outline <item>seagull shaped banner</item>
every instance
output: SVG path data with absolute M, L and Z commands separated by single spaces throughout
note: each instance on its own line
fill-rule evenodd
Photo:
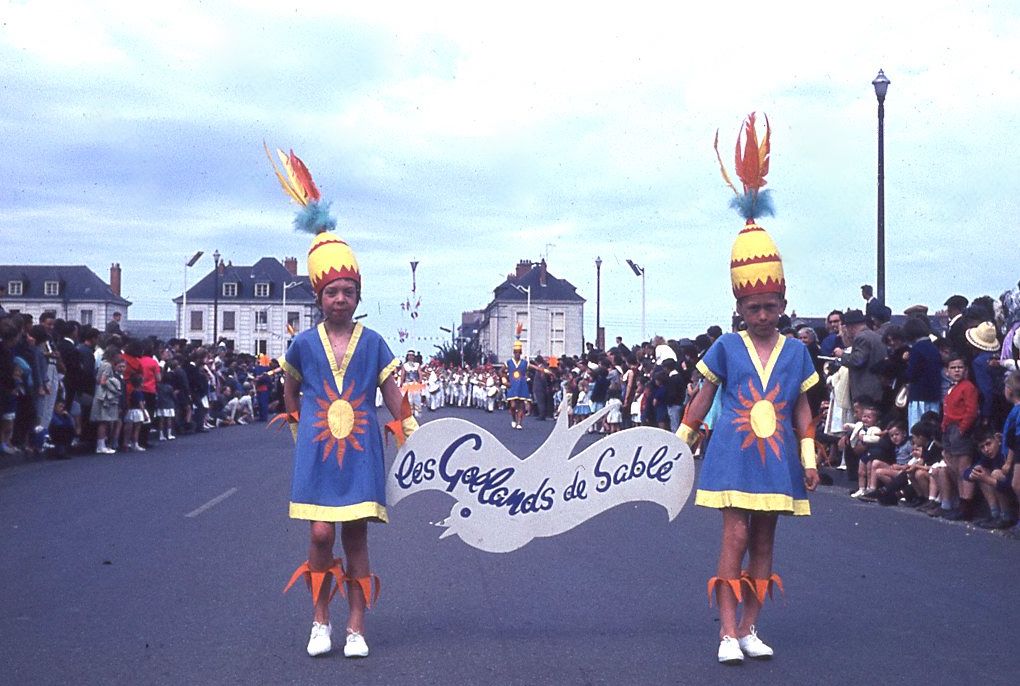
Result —
M 609 435 L 571 457 L 572 451 L 587 430 L 609 410 L 605 408 L 570 428 L 564 407 L 558 420 L 546 442 L 527 458 L 518 458 L 489 432 L 465 420 L 449 418 L 428 422 L 411 435 L 398 452 L 387 479 L 387 501 L 393 506 L 408 495 L 427 490 L 445 491 L 455 500 L 449 516 L 437 525 L 445 527 L 440 539 L 455 535 L 467 544 L 487 552 L 511 552 L 537 538 L 556 536 L 624 502 L 653 501 L 666 509 L 669 522 L 677 516 L 688 498 L 693 484 L 694 462 L 688 446 L 671 432 L 649 427 L 635 428 Z

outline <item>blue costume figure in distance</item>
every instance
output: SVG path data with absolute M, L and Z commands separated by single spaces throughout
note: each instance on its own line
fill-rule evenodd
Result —
M 516 429 L 523 429 L 523 420 L 527 410 L 527 404 L 530 399 L 530 393 L 527 381 L 526 374 L 529 364 L 521 355 L 523 346 L 520 340 L 516 340 L 513 345 L 513 358 L 506 361 L 508 390 L 507 395 L 512 417 L 511 426 Z

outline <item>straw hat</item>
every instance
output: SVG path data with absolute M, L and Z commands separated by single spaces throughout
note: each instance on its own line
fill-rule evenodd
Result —
M 968 342 L 977 349 L 988 352 L 996 352 L 1001 348 L 997 338 L 997 333 L 993 322 L 984 322 L 976 326 L 965 331 L 965 336 Z

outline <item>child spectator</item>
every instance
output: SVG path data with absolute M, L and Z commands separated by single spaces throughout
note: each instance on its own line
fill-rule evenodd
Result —
M 610 389 L 608 393 L 608 398 L 607 405 L 609 409 L 606 420 L 609 434 L 613 434 L 620 430 L 622 423 L 622 389 L 618 386 Z
M 127 397 L 127 410 L 124 416 L 124 439 L 127 450 L 135 452 L 143 452 L 147 449 L 139 444 L 139 437 L 143 423 L 148 423 L 144 394 L 141 387 L 143 376 L 139 373 L 135 373 L 129 379 L 129 391 Z
M 941 516 L 952 521 L 971 519 L 975 485 L 967 479 L 965 473 L 971 467 L 973 447 L 971 432 L 978 418 L 979 393 L 974 384 L 967 379 L 967 362 L 961 354 L 952 354 L 947 365 L 947 374 L 953 385 L 944 400 L 942 427 L 944 458 L 948 467 L 944 472 L 940 487 L 943 491 Z
M 1002 449 L 1002 435 L 987 427 L 978 432 L 976 440 L 980 453 L 979 461 L 969 470 L 968 479 L 977 484 L 989 508 L 989 517 L 976 522 L 977 526 L 987 529 L 1003 529 L 1012 527 L 1016 522 L 1012 512 L 1013 508 L 1010 498 L 1010 478 L 1002 470 L 1005 459 Z
M 176 411 L 175 391 L 173 385 L 162 379 L 156 386 L 156 403 L 155 416 L 158 423 L 159 441 L 170 440 L 175 440 L 176 436 L 173 433 Z
M 927 421 L 923 420 L 911 426 L 911 437 L 912 449 L 911 460 L 908 464 L 908 476 L 910 483 L 919 500 L 915 501 L 921 510 L 925 512 L 938 510 L 941 506 L 938 498 L 936 481 L 931 478 L 931 468 L 937 463 L 942 462 L 941 445 L 936 441 L 937 425 L 934 421 Z
M 878 425 L 879 417 L 879 410 L 873 403 L 861 402 L 861 430 L 850 439 L 850 448 L 858 458 L 858 490 L 850 495 L 854 498 L 859 498 L 868 492 L 868 487 L 870 472 L 874 467 L 870 464 L 876 460 L 889 465 L 893 460 L 893 446 L 889 439 L 880 429 Z
M 124 369 L 120 356 L 120 351 L 116 346 L 109 345 L 104 349 L 102 361 L 97 372 L 93 403 L 90 413 L 90 420 L 96 424 L 97 447 L 95 453 L 100 454 L 111 454 L 116 452 L 116 448 L 120 417 L 120 405 L 122 393 L 122 381 L 117 369 Z
M 53 414 L 48 428 L 49 432 L 49 439 L 53 446 L 50 456 L 54 459 L 71 459 L 69 449 L 75 437 L 75 422 L 67 410 L 63 400 L 57 400 L 54 406 Z
M 880 460 L 873 460 L 869 465 L 869 477 L 868 490 L 859 497 L 865 499 L 875 498 L 884 504 L 895 504 L 901 490 L 907 486 L 907 466 L 912 456 L 912 445 L 908 438 L 906 423 L 901 420 L 895 420 L 887 425 L 884 434 L 892 444 L 894 459 L 892 465 Z

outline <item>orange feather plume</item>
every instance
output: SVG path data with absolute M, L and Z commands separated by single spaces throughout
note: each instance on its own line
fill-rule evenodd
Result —
M 759 146 L 755 125 L 756 113 L 752 112 L 745 120 L 742 128 L 743 150 L 741 144 L 741 136 L 738 136 L 735 148 L 735 162 L 736 174 L 743 184 L 745 192 L 752 190 L 756 191 L 766 185 L 765 177 L 769 169 L 770 141 L 770 128 L 765 115 L 765 134 L 762 142 Z

